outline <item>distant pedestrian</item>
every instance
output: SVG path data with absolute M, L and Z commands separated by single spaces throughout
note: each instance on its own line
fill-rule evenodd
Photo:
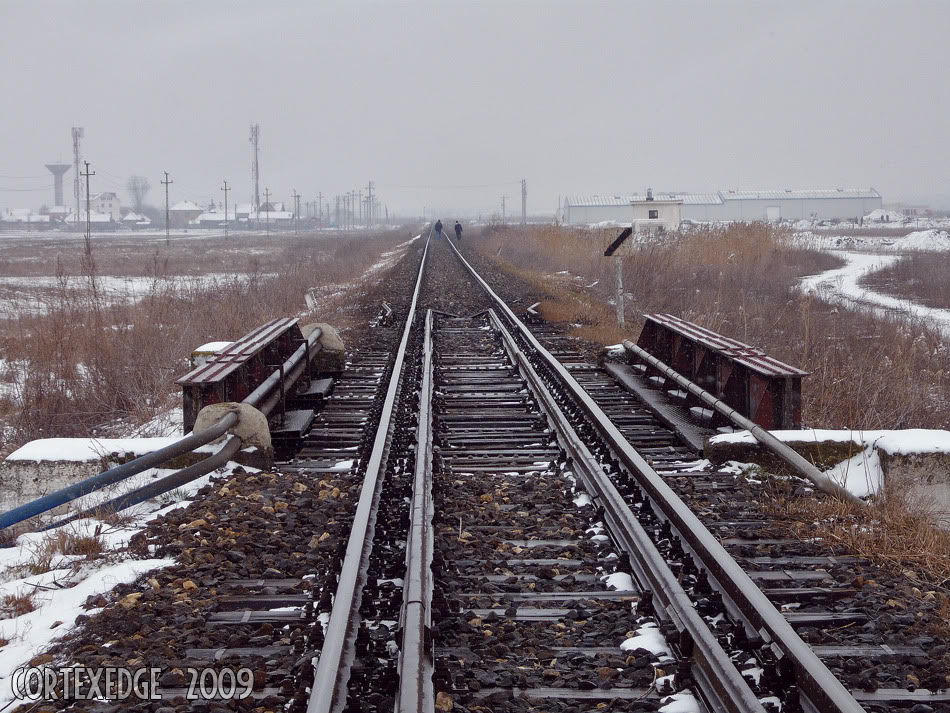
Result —
M 435 223 L 434 228 L 436 235 L 437 239 L 442 236 L 443 225 L 440 219 Z
M 454 227 L 457 239 L 457 241 L 460 241 L 463 230 L 462 226 L 458 220 L 457 220 Z

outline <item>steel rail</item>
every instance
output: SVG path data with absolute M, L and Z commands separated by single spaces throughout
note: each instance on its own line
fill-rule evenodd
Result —
M 810 481 L 820 490 L 846 501 L 864 506 L 865 502 L 823 474 L 811 463 L 794 450 L 757 424 L 744 416 L 723 401 L 677 372 L 672 368 L 629 340 L 623 340 L 623 347 L 637 358 L 647 363 L 738 426 L 749 431 L 755 439 L 778 456 L 796 472 Z
M 433 396 L 433 311 L 428 309 L 426 316 L 423 352 L 422 381 L 419 393 L 418 425 L 415 456 L 415 465 L 409 535 L 407 539 L 406 576 L 400 622 L 403 634 L 399 657 L 399 688 L 396 700 L 396 713 L 432 713 L 434 709 L 434 690 L 432 678 L 434 666 L 431 620 L 433 535 L 432 530 L 433 504 L 432 494 L 433 436 L 432 402 Z
M 341 570 L 306 713 L 339 713 L 346 704 L 348 679 L 354 658 L 354 645 L 360 621 L 359 608 L 373 542 L 373 532 L 389 445 L 389 439 L 407 346 L 415 315 L 429 246 L 427 237 L 416 283 L 383 405 L 372 450 L 370 455 Z
M 757 632 L 780 658 L 788 657 L 800 692 L 818 713 L 866 713 L 864 709 L 793 629 L 782 615 L 689 508 L 672 490 L 638 452 L 628 443 L 619 430 L 563 365 L 549 352 L 459 252 L 455 246 L 449 243 L 459 259 L 496 305 L 581 408 L 619 459 L 637 479 L 640 485 L 659 510 L 658 514 L 669 520 L 688 548 L 706 568 L 712 583 L 722 594 L 727 607 L 744 621 L 751 632 Z
M 711 709 L 742 713 L 764 713 L 764 707 L 711 630 L 655 545 L 600 464 L 575 430 L 542 377 L 521 350 L 494 310 L 489 309 L 490 318 L 502 335 L 506 349 L 539 400 L 561 444 L 570 455 L 575 473 L 580 476 L 587 490 L 604 510 L 605 520 L 611 535 L 618 539 L 632 566 L 637 580 L 642 589 L 649 589 L 662 608 L 658 615 L 672 620 L 677 630 L 687 635 L 692 657 L 691 673 Z

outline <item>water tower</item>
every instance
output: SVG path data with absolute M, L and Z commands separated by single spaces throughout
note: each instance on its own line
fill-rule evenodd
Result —
M 63 175 L 71 168 L 70 164 L 57 163 L 53 164 L 46 164 L 46 168 L 54 175 L 54 206 L 64 206 L 63 185 Z

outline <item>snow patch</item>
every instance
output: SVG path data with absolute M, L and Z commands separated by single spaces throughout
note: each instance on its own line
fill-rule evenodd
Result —
M 634 585 L 631 575 L 625 572 L 615 572 L 603 578 L 607 588 L 612 588 L 617 591 L 627 591 L 632 592 L 637 591 Z
M 663 705 L 658 709 L 659 713 L 702 713 L 704 709 L 700 705 L 697 699 L 690 692 L 678 692 L 669 697 L 662 699 Z
M 99 460 L 114 453 L 121 457 L 135 457 L 155 451 L 175 443 L 179 439 L 175 437 L 156 437 L 150 438 L 57 438 L 41 439 L 29 442 L 9 455 L 6 460 L 38 462 L 59 461 L 86 462 Z
M 629 650 L 642 649 L 646 650 L 656 656 L 670 655 L 670 649 L 665 639 L 656 626 L 657 625 L 649 624 L 637 629 L 636 635 L 627 639 L 621 643 L 620 648 L 625 651 Z
M 899 455 L 938 453 L 950 453 L 950 431 L 933 429 L 873 430 L 859 430 L 803 429 L 801 430 L 779 430 L 769 432 L 776 438 L 785 443 L 808 442 L 851 442 L 857 445 L 873 445 L 891 455 Z M 730 443 L 737 444 L 755 444 L 756 440 L 749 431 L 738 431 L 734 433 L 716 435 L 710 438 L 710 444 Z

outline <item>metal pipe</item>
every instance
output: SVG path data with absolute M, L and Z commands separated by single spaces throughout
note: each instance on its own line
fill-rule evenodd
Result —
M 624 340 L 623 345 L 626 350 L 672 380 L 738 426 L 749 431 L 755 439 L 778 456 L 796 472 L 810 481 L 820 490 L 843 500 L 863 506 L 865 502 L 823 474 L 812 464 L 790 447 L 779 440 L 766 430 L 694 383 L 629 340 Z
M 95 516 L 102 511 L 115 512 L 140 503 L 188 483 L 226 464 L 239 449 L 243 442 L 236 436 L 231 435 L 218 451 L 201 461 L 156 481 L 106 502 L 82 511 L 42 528 L 41 531 L 54 529 L 78 519 Z
M 426 314 L 423 353 L 422 381 L 419 393 L 418 425 L 416 447 L 416 458 L 410 518 L 410 527 L 406 550 L 406 576 L 401 617 L 402 641 L 399 656 L 399 689 L 396 700 L 396 713 L 432 713 L 434 709 L 434 690 L 432 678 L 434 666 L 431 636 L 431 602 L 433 585 L 431 567 L 433 548 L 432 519 L 433 513 L 432 490 L 433 431 L 432 424 L 433 372 L 433 346 L 432 342 L 433 312 L 429 309 Z
M 52 493 L 20 506 L 0 515 L 0 529 L 5 528 L 137 474 L 149 468 L 158 466 L 172 458 L 185 454 L 218 438 L 239 421 L 236 413 L 230 413 L 204 431 L 190 434 L 183 439 L 163 448 Z
M 171 459 L 192 451 L 217 439 L 237 423 L 238 413 L 229 413 L 210 427 L 198 433 L 192 433 L 175 443 L 25 504 L 0 515 L 0 529 L 6 528 L 105 487 L 162 464 Z M 257 407 L 267 416 L 280 400 L 280 394 L 273 391 L 281 379 L 281 369 L 277 369 L 242 402 Z M 299 377 L 307 365 L 303 361 L 322 332 L 316 328 L 305 341 L 283 364 L 287 379 L 293 384 Z

